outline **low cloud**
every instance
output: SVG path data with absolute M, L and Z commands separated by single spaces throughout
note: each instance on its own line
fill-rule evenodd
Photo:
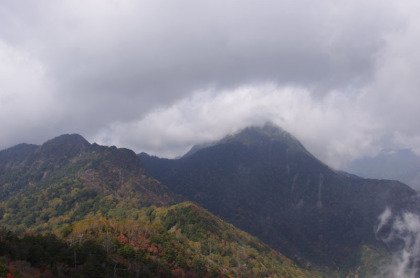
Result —
M 391 263 L 388 265 L 381 267 L 379 272 L 376 277 L 409 278 L 419 277 L 420 273 L 420 218 L 417 214 L 409 212 L 405 212 L 400 215 L 392 215 L 391 209 L 387 208 L 379 218 L 380 221 L 376 232 L 382 240 L 394 250 Z
M 332 94 L 322 99 L 314 99 L 310 91 L 302 88 L 292 87 L 281 88 L 272 85 L 247 86 L 232 90 L 217 92 L 210 90 L 195 93 L 193 97 L 184 99 L 167 108 L 158 109 L 141 120 L 128 123 L 115 122 L 98 136 L 97 140 L 104 143 L 116 142 L 120 145 L 166 157 L 173 157 L 183 154 L 194 144 L 218 140 L 225 136 L 249 125 L 258 125 L 268 121 L 272 121 L 290 132 L 302 140 L 306 147 L 324 160 L 334 166 L 340 166 L 343 161 L 350 159 L 368 151 L 377 131 L 368 115 L 354 108 L 354 103 L 359 100 L 340 94 Z M 113 138 L 105 138 L 109 134 L 113 134 Z

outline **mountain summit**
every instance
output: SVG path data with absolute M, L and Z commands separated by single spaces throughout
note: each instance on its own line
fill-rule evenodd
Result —
M 341 268 L 347 265 L 356 265 L 364 245 L 379 248 L 385 247 L 375 236 L 374 231 L 378 217 L 387 207 L 399 208 L 416 195 L 415 191 L 403 184 L 395 181 L 368 180 L 336 172 L 321 162 L 308 152 L 300 142 L 287 132 L 271 124 L 267 124 L 261 127 L 249 127 L 210 146 L 202 148 L 191 154 L 175 160 L 161 159 L 143 154 L 138 155 L 147 171 L 174 191 L 196 202 L 235 225 L 259 237 L 268 244 L 289 255 L 322 265 Z
M 296 150 L 306 151 L 302 144 L 294 137 L 291 134 L 269 122 L 268 122 L 262 126 L 256 126 L 248 127 L 244 129 L 233 135 L 227 136 L 218 143 L 240 142 L 246 145 L 258 145 L 273 142 L 284 144 Z
M 182 158 L 187 157 L 200 150 L 219 144 L 239 142 L 245 145 L 264 145 L 269 144 L 275 142 L 285 145 L 289 148 L 298 151 L 307 152 L 303 145 L 293 136 L 289 133 L 277 126 L 270 122 L 266 122 L 263 126 L 256 126 L 248 127 L 239 131 L 235 134 L 229 135 L 217 142 L 210 143 L 206 143 L 198 145 L 193 146 Z

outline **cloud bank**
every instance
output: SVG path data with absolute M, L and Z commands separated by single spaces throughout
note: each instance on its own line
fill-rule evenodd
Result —
M 0 10 L 0 149 L 22 142 L 40 143 L 61 133 L 80 133 L 91 141 L 131 148 L 138 152 L 145 151 L 162 156 L 178 156 L 194 144 L 217 139 L 244 126 L 269 120 L 280 125 L 301 140 L 309 150 L 334 167 L 344 167 L 346 162 L 365 154 L 373 154 L 383 147 L 408 147 L 420 150 L 420 126 L 415 122 L 420 113 L 416 106 L 420 101 L 418 72 L 420 68 L 419 5 L 416 1 L 322 1 L 289 0 L 257 2 L 253 1 L 201 1 L 183 0 L 174 2 L 125 0 L 121 1 L 30 1 L 4 1 Z

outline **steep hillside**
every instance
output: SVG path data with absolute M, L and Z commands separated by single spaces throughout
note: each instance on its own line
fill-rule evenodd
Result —
M 216 144 L 199 149 L 185 157 L 175 160 L 161 159 L 143 154 L 139 155 L 146 170 L 156 178 L 166 184 L 169 188 L 191 200 L 200 204 L 215 214 L 258 237 L 273 247 L 293 257 L 321 265 L 343 269 L 360 264 L 362 251 L 365 246 L 373 246 L 380 249 L 385 248 L 384 244 L 376 238 L 374 231 L 378 221 L 378 216 L 388 207 L 398 210 L 406 206 L 407 201 L 415 202 L 416 192 L 405 185 L 395 181 L 384 181 L 364 179 L 334 171 L 311 155 L 292 135 L 268 123 L 263 127 L 253 127 L 247 128 L 235 135 L 226 137 Z

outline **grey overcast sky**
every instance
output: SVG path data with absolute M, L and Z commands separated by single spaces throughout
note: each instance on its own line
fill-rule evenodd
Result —
M 420 1 L 396 0 L 264 0 L 180 0 L 176 1 L 104 0 L 3 0 L 0 7 L 0 150 L 22 142 L 38 144 L 64 133 L 79 133 L 92 142 L 129 148 L 165 157 L 173 157 L 184 153 L 194 144 L 215 140 L 246 126 L 270 120 L 296 136 L 316 156 L 334 167 L 341 168 L 348 162 L 363 155 L 372 155 L 382 148 L 412 148 L 420 153 Z

